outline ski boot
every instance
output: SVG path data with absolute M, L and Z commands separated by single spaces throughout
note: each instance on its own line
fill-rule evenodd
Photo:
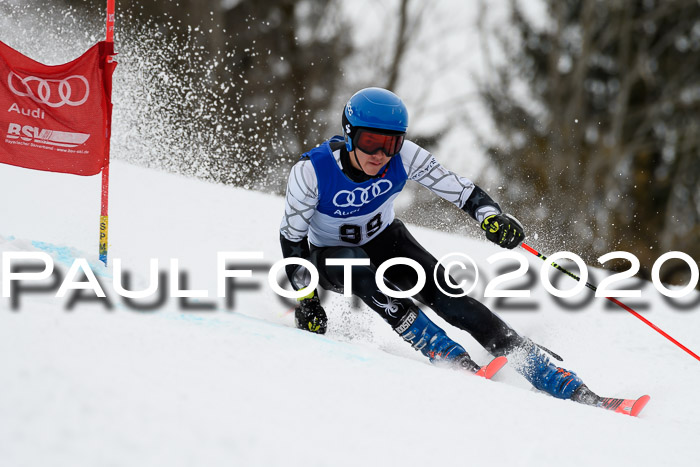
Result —
M 571 397 L 571 400 L 587 405 L 596 406 L 602 406 L 603 402 L 603 398 L 592 392 L 585 384 L 581 384 L 574 392 Z
M 448 362 L 459 369 L 465 369 L 475 374 L 480 368 L 471 358 L 463 347 L 449 338 L 443 330 L 435 324 L 418 308 L 412 307 L 394 329 L 403 339 L 411 344 L 413 348 L 417 350 L 430 359 L 431 363 L 442 362 Z
M 516 365 L 516 369 L 537 389 L 545 392 L 557 398 L 564 399 L 571 399 L 575 392 L 583 385 L 582 381 L 575 373 L 552 364 L 549 359 L 536 345 L 532 344 L 527 347 L 520 365 Z M 512 361 L 515 359 L 508 359 Z

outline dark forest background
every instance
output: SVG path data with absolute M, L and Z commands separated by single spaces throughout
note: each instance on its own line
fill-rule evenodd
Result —
M 633 252 L 642 262 L 641 276 L 648 278 L 654 261 L 665 251 L 678 250 L 700 259 L 700 4 L 694 0 L 542 0 L 547 17 L 534 24 L 523 2 L 509 1 L 509 17 L 495 27 L 487 27 L 488 2 L 465 3 L 464 8 L 479 8 L 484 20 L 478 22 L 487 72 L 477 85 L 490 131 L 476 135 L 500 189 L 493 195 L 546 244 L 561 250 L 572 249 L 592 265 L 604 253 L 619 250 Z M 423 53 L 412 41 L 419 28 L 436 27 L 420 20 L 433 1 L 399 0 L 383 2 L 390 22 L 380 46 L 384 51 L 374 73 L 358 79 L 351 65 L 369 51 L 356 49 L 353 34 L 363 34 L 363 24 L 349 21 L 340 0 L 187 0 L 154 2 L 118 0 L 117 40 L 124 83 L 121 144 L 134 162 L 247 188 L 283 193 L 288 171 L 300 153 L 339 131 L 341 106 L 353 91 L 372 84 L 396 90 L 405 78 L 405 57 Z M 459 212 L 432 196 L 420 194 L 402 215 L 412 222 L 454 230 L 463 229 Z M 72 11 L 101 19 L 105 0 L 61 0 Z M 410 127 L 410 137 L 432 150 L 454 127 L 428 133 Z M 688 266 L 680 262 L 668 262 L 661 275 L 666 282 L 688 281 Z M 460 121 L 460 109 L 455 109 L 450 119 Z M 625 263 L 605 265 L 610 269 L 625 268 Z M 147 137 L 158 131 L 168 132 L 155 139 Z M 168 148 L 152 141 L 165 139 Z M 163 123 L 155 130 L 148 122 Z

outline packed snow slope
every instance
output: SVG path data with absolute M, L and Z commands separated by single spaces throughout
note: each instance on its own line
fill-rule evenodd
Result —
M 208 291 L 208 297 L 166 300 L 142 311 L 115 294 L 112 271 L 96 262 L 100 180 L 0 166 L 0 252 L 46 252 L 55 260 L 57 271 L 40 286 L 65 276 L 75 257 L 84 257 L 92 264 L 110 302 L 90 300 L 91 291 L 70 291 L 64 299 L 49 293 L 21 290 L 18 303 L 0 298 L 0 466 L 74 466 L 413 465 L 554 465 L 558 466 L 625 465 L 641 466 L 698 465 L 700 363 L 624 311 L 609 310 L 601 298 L 575 308 L 585 294 L 561 305 L 540 286 L 540 261 L 529 255 L 530 270 L 537 273 L 530 298 L 510 302 L 524 304 L 531 309 L 505 310 L 492 299 L 484 300 L 518 330 L 564 356 L 566 368 L 576 370 L 592 389 L 605 396 L 637 397 L 648 392 L 653 398 L 638 419 L 551 398 L 534 390 L 508 366 L 491 381 L 430 365 L 367 309 L 335 294 L 323 296 L 330 322 L 326 337 L 295 330 L 289 303 L 275 296 L 267 282 L 268 269 L 279 259 L 278 228 L 283 208 L 282 198 L 212 184 L 114 162 L 111 173 L 110 259 L 120 258 L 134 290 L 149 286 L 149 258 L 156 258 L 167 278 L 170 259 L 178 259 L 181 289 Z M 645 316 L 695 351 L 700 350 L 700 314 L 696 292 L 674 307 L 647 284 L 640 299 L 622 299 L 639 305 Z M 418 239 L 439 257 L 450 252 L 466 253 L 478 262 L 482 276 L 473 296 L 481 298 L 485 281 L 497 275 L 485 259 L 501 250 L 481 240 L 410 227 Z M 216 296 L 216 253 L 222 251 L 263 252 L 263 259 L 241 261 L 254 269 L 251 278 L 236 278 L 232 304 Z M 480 362 L 488 356 L 467 334 L 450 327 L 427 311 Z M 557 282 L 562 290 L 575 284 L 566 278 Z M 155 297 L 134 301 L 153 304 Z

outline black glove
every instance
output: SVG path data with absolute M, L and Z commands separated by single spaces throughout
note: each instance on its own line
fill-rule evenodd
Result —
M 516 247 L 524 240 L 525 236 L 523 227 L 516 218 L 508 214 L 500 214 L 488 216 L 482 223 L 481 227 L 486 233 L 487 239 L 505 248 L 512 249 Z
M 298 328 L 319 334 L 325 334 L 327 327 L 327 317 L 325 312 L 316 293 L 315 292 L 312 298 L 306 298 L 301 300 L 295 310 L 295 323 Z

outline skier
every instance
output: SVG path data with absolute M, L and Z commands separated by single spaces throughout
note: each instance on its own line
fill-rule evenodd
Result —
M 352 293 L 383 318 L 400 336 L 433 362 L 445 362 L 456 368 L 476 372 L 479 368 L 462 346 L 454 341 L 409 299 L 397 299 L 386 296 L 375 283 L 376 267 L 394 257 L 405 257 L 415 260 L 426 272 L 426 285 L 413 297 L 451 325 L 468 332 L 494 356 L 507 356 L 516 369 L 538 389 L 555 397 L 595 405 L 602 400 L 589 390 L 575 373 L 553 365 L 541 347 L 518 333 L 481 303 L 467 296 L 457 298 L 446 295 L 437 286 L 452 293 L 458 292 L 446 282 L 443 267 L 433 276 L 437 260 L 419 244 L 394 213 L 393 202 L 408 180 L 415 181 L 452 203 L 479 222 L 488 240 L 508 249 L 516 248 L 525 237 L 523 226 L 512 216 L 502 212 L 498 204 L 482 189 L 469 180 L 445 169 L 429 152 L 404 137 L 408 126 L 408 111 L 400 98 L 388 90 L 377 88 L 366 88 L 353 95 L 345 105 L 342 116 L 343 136 L 335 136 L 307 153 L 292 167 L 288 182 L 285 210 L 280 229 L 280 238 L 283 256 L 307 258 L 319 271 L 319 284 L 325 289 L 342 293 L 344 285 L 344 266 L 326 265 L 326 259 L 333 258 L 363 260 L 367 264 L 351 267 Z M 295 322 L 299 328 L 321 334 L 327 330 L 327 317 L 315 291 L 301 299 L 295 311 Z M 385 275 L 387 286 L 396 290 L 408 290 L 416 284 L 418 274 L 409 266 L 397 265 L 387 269 Z M 305 288 L 311 280 L 307 268 L 293 264 L 285 269 L 294 290 Z

